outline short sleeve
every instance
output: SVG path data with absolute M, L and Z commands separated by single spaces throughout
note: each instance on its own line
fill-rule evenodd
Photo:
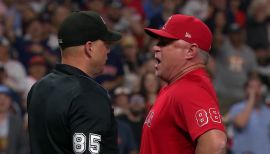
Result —
M 176 100 L 176 110 L 175 117 L 177 125 L 179 125 L 184 131 L 188 132 L 190 136 L 194 142 L 199 136 L 212 129 L 217 129 L 225 132 L 224 127 L 222 122 L 222 118 L 220 114 L 218 104 L 215 96 L 210 93 L 205 89 L 195 85 L 190 85 L 188 89 L 184 91 L 182 95 L 175 96 Z

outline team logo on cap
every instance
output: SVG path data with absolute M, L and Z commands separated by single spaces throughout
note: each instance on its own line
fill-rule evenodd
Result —
M 104 19 L 100 16 L 100 17 L 104 24 L 106 24 Z
M 191 38 L 192 37 L 190 33 L 186 32 L 185 35 L 186 38 Z
M 169 17 L 167 21 L 162 28 L 162 29 L 166 29 L 167 24 L 169 23 L 172 18 L 172 17 L 173 16 Z

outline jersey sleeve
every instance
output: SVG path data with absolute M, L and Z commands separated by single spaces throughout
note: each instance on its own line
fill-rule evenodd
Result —
M 185 89 L 182 95 L 175 93 L 176 103 L 176 109 L 174 114 L 176 121 L 177 125 L 179 125 L 184 131 L 188 132 L 188 133 L 194 142 L 200 136 L 206 132 L 212 129 L 217 129 L 225 132 L 224 127 L 222 122 L 222 118 L 220 114 L 218 104 L 215 96 L 212 95 L 205 89 L 195 85 L 189 85 L 189 87 Z
M 102 153 L 104 149 L 111 148 L 112 151 L 117 150 L 116 136 L 117 132 L 116 127 L 114 124 L 113 119 L 112 109 L 110 105 L 109 99 L 102 95 L 97 93 L 91 92 L 87 92 L 89 93 L 81 94 L 73 100 L 69 110 L 69 124 L 72 136 L 73 148 L 74 152 L 81 153 Z M 105 145 L 109 143 L 111 145 Z

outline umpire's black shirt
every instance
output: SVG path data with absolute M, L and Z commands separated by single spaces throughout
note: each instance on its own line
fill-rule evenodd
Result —
M 98 153 L 107 154 L 113 154 L 117 153 L 117 131 L 109 96 L 106 90 L 104 89 L 86 74 L 77 68 L 68 65 L 58 64 L 53 71 L 34 85 L 29 93 L 27 101 L 28 105 L 29 121 L 29 128 L 31 149 L 33 154 L 60 154 L 83 153 L 89 153 L 94 154 Z

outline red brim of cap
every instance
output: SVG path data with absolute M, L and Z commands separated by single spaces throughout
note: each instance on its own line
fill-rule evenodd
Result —
M 144 28 L 145 32 L 150 36 L 154 38 L 160 38 L 160 37 L 172 39 L 179 39 L 175 36 L 174 36 L 171 34 L 165 31 L 157 29 L 148 28 Z

